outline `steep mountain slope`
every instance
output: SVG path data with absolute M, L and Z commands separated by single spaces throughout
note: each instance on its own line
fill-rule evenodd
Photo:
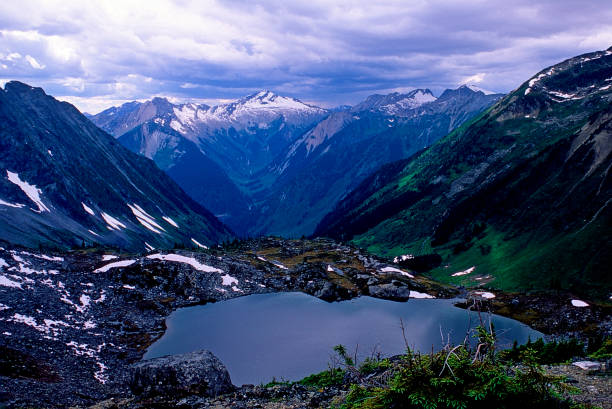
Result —
M 247 222 L 245 218 L 249 215 L 250 200 L 238 188 L 219 165 L 201 152 L 196 145 L 173 129 L 165 127 L 156 118 L 141 124 L 119 137 L 118 141 L 126 148 L 150 158 L 178 184 L 182 187 L 189 196 L 212 212 L 235 231 L 240 233 L 242 228 Z
M 164 99 L 157 98 L 144 103 L 134 102 L 111 108 L 91 117 L 92 122 L 119 138 L 120 142 L 131 150 L 151 158 L 197 201 L 210 209 L 238 233 L 245 233 L 252 206 L 249 196 L 252 190 L 257 188 L 257 184 L 250 183 L 253 174 L 266 166 L 289 144 L 329 113 L 325 110 L 294 99 L 277 95 L 269 91 L 262 91 L 230 103 L 212 107 L 194 104 L 173 105 Z
M 268 196 L 261 205 L 262 213 L 258 227 L 260 232 L 294 236 L 311 233 L 325 214 L 332 210 L 334 205 L 354 188 L 366 177 L 384 164 L 410 156 L 415 152 L 428 146 L 495 102 L 501 95 L 489 95 L 463 86 L 455 90 L 446 90 L 438 99 L 428 90 L 417 89 L 406 94 L 372 95 L 349 111 L 334 112 L 297 140 L 267 170 L 268 175 L 261 175 L 260 180 L 272 180 Z
M 436 279 L 469 285 L 483 284 L 504 289 L 530 289 L 563 288 L 604 298 L 610 297 L 609 265 L 612 261 L 612 180 L 609 173 L 612 166 L 612 49 L 572 58 L 540 72 L 490 109 L 412 159 L 387 166 L 367 179 L 335 208 L 319 225 L 315 234 L 348 239 L 379 254 L 390 256 L 436 253 L 442 256 L 442 264 L 431 272 Z
M 232 237 L 230 231 L 210 213 L 190 198 L 148 159 L 129 152 L 110 136 L 95 126 L 72 106 L 46 95 L 43 90 L 17 82 L 8 82 L 0 95 L 0 239 L 28 246 L 46 245 L 67 247 L 84 243 L 101 243 L 137 250 L 171 246 L 177 242 L 193 245 L 197 242 L 209 244 Z
M 112 107 L 107 109 L 96 115 L 85 115 L 105 131 L 117 137 L 154 118 L 161 118 L 171 114 L 174 107 L 167 99 L 157 97 L 143 103 L 135 101 L 123 104 L 119 107 Z

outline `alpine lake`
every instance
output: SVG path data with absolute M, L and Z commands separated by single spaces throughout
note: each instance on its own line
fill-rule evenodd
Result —
M 302 293 L 270 293 L 240 297 L 226 301 L 178 309 L 166 319 L 167 330 L 163 336 L 148 348 L 144 360 L 167 355 L 180 354 L 202 349 L 211 350 L 226 366 L 234 384 L 260 384 L 272 381 L 295 381 L 328 368 L 334 361 L 333 346 L 343 344 L 351 357 L 356 353 L 359 362 L 368 357 L 379 355 L 385 357 L 400 354 L 406 351 L 406 346 L 424 352 L 441 349 L 446 343 L 456 344 L 463 342 L 469 329 L 473 329 L 481 322 L 477 312 L 457 308 L 452 304 L 458 300 L 440 299 L 411 299 L 406 302 L 397 302 L 367 297 L 361 297 L 346 301 L 329 303 Z M 519 344 L 540 338 L 542 334 L 515 320 L 495 315 L 482 313 L 481 317 L 488 324 L 491 320 L 497 336 L 498 348 L 510 348 L 515 339 Z

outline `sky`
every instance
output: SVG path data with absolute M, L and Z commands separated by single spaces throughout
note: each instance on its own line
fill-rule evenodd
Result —
M 92 113 L 129 101 L 165 96 L 176 102 L 191 101 L 213 104 L 238 98 L 264 88 L 325 107 L 356 103 L 371 94 L 429 87 L 436 94 L 467 82 L 495 92 L 509 92 L 543 68 L 582 53 L 612 47 L 612 5 L 609 0 L 431 0 L 350 0 L 226 0 L 145 0 L 96 1 L 76 0 L 5 0 L 0 3 L 0 81 L 17 80 L 44 88 L 46 92 L 76 105 L 80 110 Z

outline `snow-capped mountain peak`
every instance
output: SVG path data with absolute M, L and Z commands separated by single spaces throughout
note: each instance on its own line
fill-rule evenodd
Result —
M 372 111 L 379 111 L 385 114 L 396 115 L 403 113 L 408 110 L 417 108 L 424 104 L 432 102 L 437 99 L 429 89 L 416 89 L 406 93 L 395 92 L 385 95 L 375 94 L 370 96 L 364 101 L 357 105 L 352 110 L 353 112 Z
M 289 97 L 281 96 L 269 90 L 263 90 L 243 98 L 235 102 L 237 109 L 235 112 L 241 109 L 268 109 L 289 110 L 324 111 L 320 108 L 316 107 L 304 103 L 297 99 Z
M 405 97 L 399 100 L 394 103 L 405 109 L 410 109 L 415 108 L 429 102 L 433 102 L 437 99 L 432 93 L 429 89 L 419 89 L 409 92 Z M 392 104 L 387 105 L 391 108 Z

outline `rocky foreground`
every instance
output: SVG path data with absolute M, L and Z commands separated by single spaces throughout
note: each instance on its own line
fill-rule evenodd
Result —
M 328 301 L 348 299 L 362 295 L 398 300 L 427 294 L 438 297 L 449 297 L 459 294 L 456 290 L 438 285 L 425 278 L 413 275 L 355 248 L 324 240 L 300 241 L 266 239 L 245 242 L 225 248 L 152 252 L 145 254 L 123 254 L 93 249 L 58 254 L 14 248 L 0 248 L 0 401 L 10 406 L 48 406 L 87 405 L 109 398 L 129 395 L 128 379 L 130 366 L 141 359 L 148 346 L 162 335 L 165 329 L 165 318 L 176 308 L 219 301 L 250 294 L 285 291 L 301 291 Z
M 146 349 L 164 333 L 166 317 L 177 308 L 219 301 L 250 294 L 286 291 L 300 291 L 330 302 L 366 295 L 399 301 L 428 296 L 448 298 L 467 295 L 466 291 L 442 285 L 353 247 L 327 240 L 286 240 L 267 238 L 247 241 L 212 249 L 155 251 L 145 254 L 130 254 L 98 249 L 84 249 L 60 254 L 15 248 L 0 248 L 0 405 L 11 407 L 124 406 L 128 404 L 143 407 L 155 406 L 155 399 L 134 396 L 147 396 L 147 376 L 138 387 L 133 374 Z M 280 400 L 301 402 L 298 406 L 323 404 L 342 391 L 333 390 L 317 392 L 298 385 L 267 388 L 250 386 L 234 387 L 228 379 L 227 386 L 213 392 L 191 391 L 189 397 L 174 400 L 172 406 L 187 398 L 185 406 L 234 407 L 254 407 L 249 402 L 269 402 L 263 407 L 293 407 L 273 405 Z M 573 321 L 595 324 L 610 321 L 609 309 L 584 308 L 571 310 Z M 223 393 L 226 398 L 206 399 L 201 395 Z M 549 310 L 566 311 L 554 305 L 568 302 L 558 299 Z M 551 315 L 544 320 L 551 323 L 564 317 Z M 505 304 L 518 308 L 525 300 L 515 303 L 511 299 Z M 518 315 L 514 310 L 507 315 Z M 242 402 L 237 406 L 230 402 Z

